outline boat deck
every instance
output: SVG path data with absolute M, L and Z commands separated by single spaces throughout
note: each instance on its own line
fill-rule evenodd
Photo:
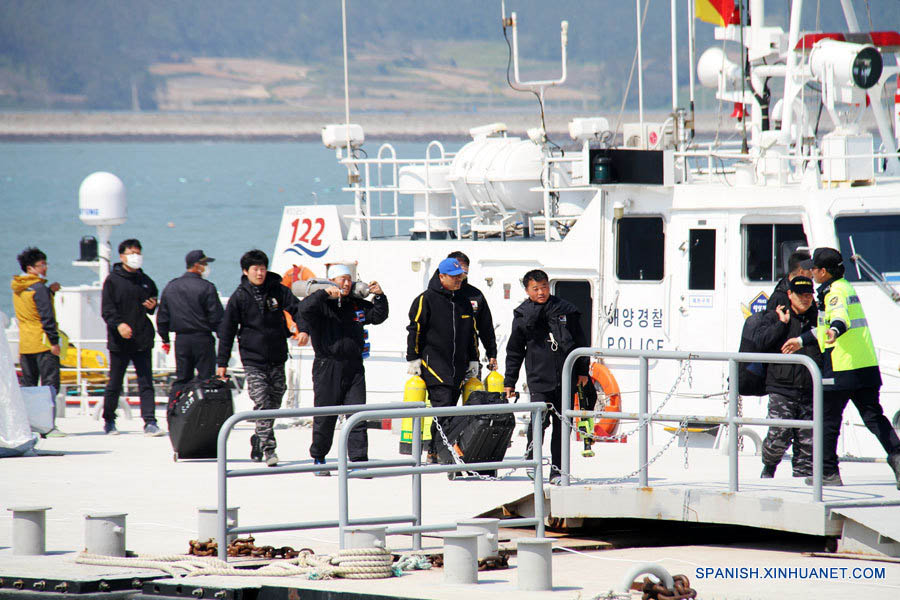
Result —
M 73 412 L 58 424 L 70 436 L 40 441 L 37 456 L 0 460 L 0 507 L 47 504 L 47 557 L 14 557 L 10 547 L 11 513 L 0 510 L 0 578 L 26 577 L 24 569 L 43 578 L 74 569 L 85 576 L 100 571 L 133 577 L 143 576 L 121 568 L 73 565 L 72 558 L 84 545 L 84 513 L 102 511 L 127 512 L 126 548 L 140 555 L 183 554 L 197 534 L 197 509 L 216 504 L 215 460 L 173 461 L 169 439 L 142 436 L 140 419 L 119 419 L 120 436 L 103 436 L 100 422 Z M 554 592 L 524 594 L 516 590 L 516 569 L 481 572 L 478 586 L 445 586 L 441 569 L 417 571 L 400 578 L 372 581 L 312 581 L 289 578 L 227 577 L 179 580 L 187 597 L 197 587 L 220 590 L 251 590 L 259 598 L 317 597 L 313 591 L 335 598 L 391 597 L 402 598 L 452 598 L 464 593 L 474 598 L 531 597 L 592 597 L 618 586 L 625 571 L 636 563 L 658 561 L 672 573 L 686 573 L 702 598 L 794 598 L 815 588 L 818 598 L 895 598 L 900 591 L 900 563 L 808 556 L 801 551 L 823 550 L 821 538 L 797 538 L 755 543 L 720 543 L 692 534 L 664 542 L 669 546 L 616 548 L 616 543 L 580 546 L 559 541 L 554 559 Z M 841 521 L 823 515 L 828 511 L 866 527 L 888 520 L 895 529 L 900 509 L 890 505 L 861 517 L 859 505 L 884 500 L 900 504 L 900 495 L 885 464 L 848 464 L 843 471 L 845 488 L 825 488 L 825 505 L 815 505 L 805 484 L 790 477 L 789 464 L 783 464 L 773 481 L 759 483 L 759 457 L 741 456 L 741 493 L 727 493 L 726 457 L 711 449 L 690 449 L 686 470 L 683 448 L 672 447 L 650 466 L 651 489 L 640 490 L 628 483 L 607 484 L 637 467 L 637 449 L 631 444 L 600 444 L 595 458 L 575 457 L 573 474 L 592 481 L 567 488 L 547 487 L 553 517 L 666 519 L 691 522 L 734 523 L 821 535 L 839 535 Z M 239 525 L 336 518 L 337 477 L 283 475 L 229 480 L 229 505 L 239 506 Z M 450 522 L 482 514 L 498 507 L 527 514 L 532 483 L 520 472 L 496 482 L 429 476 L 423 482 L 424 524 Z M 409 477 L 351 481 L 351 516 L 361 518 L 409 511 Z M 320 555 L 337 551 L 337 530 L 257 533 L 256 545 L 311 547 Z M 307 426 L 276 430 L 282 464 L 307 460 L 311 431 Z M 371 458 L 395 457 L 399 438 L 388 431 L 369 430 Z M 803 578 L 801 570 L 766 579 L 765 568 L 835 568 L 846 576 L 827 580 Z M 236 429 L 229 448 L 249 467 L 249 426 Z M 697 579 L 707 569 L 757 569 L 758 576 L 745 578 L 726 571 Z M 387 547 L 400 552 L 410 549 L 410 537 L 390 536 Z M 440 552 L 441 539 L 427 535 L 423 540 L 428 552 Z M 853 577 L 855 567 L 883 569 L 870 577 Z M 524 438 L 516 437 L 510 455 L 520 455 L 525 446 Z M 650 535 L 654 527 L 647 525 L 648 546 L 662 545 Z M 893 531 L 884 530 L 881 542 L 893 544 Z M 532 536 L 531 531 L 504 532 L 504 536 Z M 730 511 L 731 521 L 721 515 Z

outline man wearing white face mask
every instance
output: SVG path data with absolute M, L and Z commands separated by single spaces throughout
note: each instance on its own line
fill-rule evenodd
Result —
M 155 334 L 154 327 L 148 316 L 156 310 L 158 292 L 156 284 L 141 269 L 143 261 L 141 243 L 135 239 L 128 239 L 120 243 L 118 250 L 122 262 L 115 264 L 102 287 L 101 315 L 107 325 L 107 345 L 110 355 L 110 366 L 109 379 L 104 396 L 104 433 L 111 435 L 118 434 L 115 424 L 115 413 L 121 392 L 124 375 L 129 363 L 133 363 L 137 375 L 141 408 L 141 416 L 145 423 L 144 434 L 151 436 L 165 435 L 158 427 L 155 415 L 155 399 L 152 376 L 151 355 Z
M 224 313 L 215 285 L 207 280 L 209 273 L 209 263 L 215 261 L 200 250 L 191 250 L 185 257 L 187 269 L 182 276 L 170 281 L 163 290 L 157 317 L 158 332 L 163 342 L 162 348 L 167 354 L 170 350 L 170 332 L 176 333 L 175 353 L 176 377 L 171 390 L 173 394 L 183 389 L 194 377 L 195 370 L 199 380 L 211 379 L 215 370 L 215 342 L 211 333 L 218 329 Z

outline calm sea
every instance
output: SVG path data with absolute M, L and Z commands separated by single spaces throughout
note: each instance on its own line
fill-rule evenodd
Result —
M 162 289 L 166 282 L 184 271 L 184 254 L 198 247 L 214 258 L 211 279 L 223 294 L 230 295 L 240 277 L 239 258 L 244 251 L 258 247 L 271 255 L 284 204 L 351 203 L 353 197 L 339 190 L 346 182 L 346 170 L 335 160 L 335 154 L 318 143 L 228 143 L 204 142 L 168 143 L 62 143 L 43 142 L 37 143 L 0 143 L 0 279 L 5 287 L 12 276 L 20 272 L 15 256 L 28 245 L 38 246 L 48 255 L 49 279 L 69 286 L 96 280 L 94 272 L 70 264 L 78 258 L 80 237 L 95 234 L 95 228 L 82 224 L 78 217 L 78 189 L 82 180 L 93 171 L 109 171 L 120 177 L 127 188 L 128 222 L 113 229 L 112 240 L 114 258 L 119 240 L 138 237 L 144 248 L 144 269 Z M 398 157 L 424 158 L 425 143 L 395 143 Z M 0 309 L 10 315 L 12 308 L 10 289 L 0 292 Z

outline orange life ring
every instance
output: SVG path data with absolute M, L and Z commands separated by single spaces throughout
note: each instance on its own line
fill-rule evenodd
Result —
M 296 281 L 303 281 L 315 278 L 315 273 L 310 269 L 301 265 L 294 265 L 285 272 L 282 278 L 282 284 L 289 288 Z
M 615 378 L 607 366 L 601 363 L 592 363 L 590 370 L 591 380 L 601 388 L 608 399 L 605 411 L 621 411 L 621 398 L 619 386 Z M 594 429 L 594 434 L 599 437 L 609 437 L 614 435 L 619 423 L 618 419 L 608 418 L 599 419 L 595 424 Z
M 290 289 L 292 285 L 295 281 L 303 281 L 315 278 L 315 273 L 310 269 L 301 265 L 294 265 L 284 273 L 281 283 Z M 292 335 L 290 336 L 296 339 L 299 335 L 296 324 L 290 314 L 286 311 L 284 311 L 288 328 Z

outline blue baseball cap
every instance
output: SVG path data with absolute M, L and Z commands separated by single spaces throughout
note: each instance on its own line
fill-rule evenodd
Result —
M 454 258 L 445 258 L 440 263 L 438 269 L 439 273 L 454 276 L 462 274 L 466 271 L 461 266 L 458 260 Z

